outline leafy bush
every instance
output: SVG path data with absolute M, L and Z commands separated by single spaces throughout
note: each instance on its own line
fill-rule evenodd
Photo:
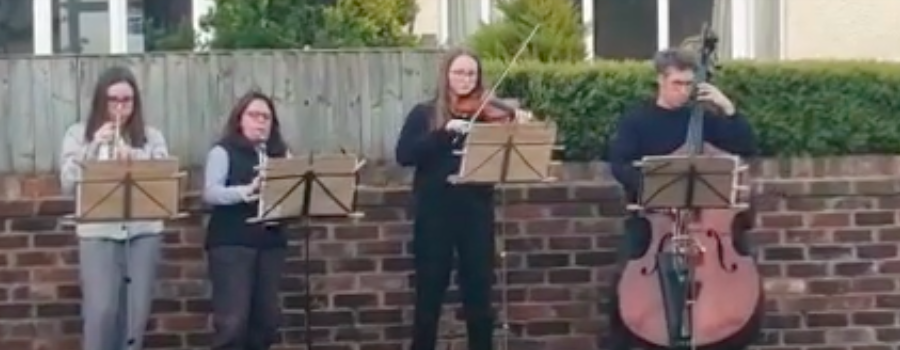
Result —
M 180 51 L 193 50 L 196 40 L 192 24 L 188 21 L 183 21 L 175 25 L 168 28 L 155 25 L 148 20 L 145 31 L 146 35 L 146 47 L 147 51 Z
M 385 47 L 412 46 L 417 43 L 417 37 L 410 32 L 410 25 L 415 19 L 418 8 L 415 0 L 338 0 L 336 6 L 325 8 L 324 13 L 325 24 L 324 35 L 332 47 Z
M 216 5 L 212 13 L 204 18 L 204 28 L 215 33 L 211 47 L 218 49 L 292 49 L 310 47 L 328 48 L 339 47 L 381 47 L 414 46 L 417 41 L 416 36 L 409 32 L 409 24 L 414 21 L 417 10 L 416 0 L 336 0 L 216 0 Z
M 756 131 L 764 154 L 789 156 L 800 155 L 875 154 L 900 153 L 900 65 L 890 63 L 806 61 L 761 63 L 743 62 L 726 62 L 713 81 L 734 101 L 740 111 L 748 116 Z M 627 108 L 642 99 L 652 98 L 655 90 L 653 71 L 648 63 L 599 61 L 589 64 L 552 64 L 524 62 L 515 65 L 498 90 L 498 95 L 516 97 L 538 114 L 548 116 L 559 124 L 568 159 L 591 159 L 602 155 L 617 118 Z M 498 76 L 506 64 L 488 62 L 485 69 L 490 76 Z
M 203 28 L 215 32 L 211 47 L 218 49 L 280 49 L 301 48 L 315 43 L 324 21 L 323 16 L 324 0 L 269 0 L 265 1 L 241 0 L 216 0 L 214 10 L 204 18 Z
M 545 62 L 558 62 L 563 61 L 572 62 L 583 61 L 587 53 L 583 40 L 585 29 L 581 22 L 580 15 L 572 0 L 498 0 L 495 6 L 502 15 L 502 19 L 482 26 L 469 38 L 469 45 L 485 59 L 510 60 L 537 24 L 542 24 L 520 59 L 529 59 Z

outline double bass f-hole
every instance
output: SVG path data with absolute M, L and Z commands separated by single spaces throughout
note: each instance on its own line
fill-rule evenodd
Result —
M 686 266 L 696 267 L 705 263 L 712 259 L 723 270 L 727 272 L 733 272 L 738 268 L 736 263 L 729 260 L 722 252 L 725 244 L 719 232 L 694 227 L 693 223 L 700 221 L 702 217 L 702 211 L 696 210 L 691 211 L 685 210 L 673 210 L 664 214 L 672 221 L 672 232 L 668 232 L 656 252 L 658 254 L 667 252 L 683 258 Z M 658 263 L 649 268 L 642 268 L 641 273 L 645 275 L 650 275 L 658 272 L 659 265 Z M 707 256 L 707 247 L 710 243 L 715 245 L 713 251 L 719 253 L 712 257 Z M 696 234 L 708 238 L 706 244 L 696 239 Z

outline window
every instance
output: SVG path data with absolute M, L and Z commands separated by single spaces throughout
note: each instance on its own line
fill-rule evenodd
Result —
M 657 2 L 650 0 L 595 0 L 594 9 L 594 39 L 595 55 L 600 58 L 613 59 L 650 59 L 657 50 Z
M 674 47 L 678 46 L 686 39 L 699 34 L 704 23 L 712 25 L 714 0 L 669 0 L 669 40 L 670 46 Z M 717 33 L 720 37 L 722 33 Z
M 144 26 L 145 36 L 145 50 L 150 51 L 183 50 L 190 50 L 193 46 L 193 29 L 192 25 L 193 1 L 185 0 L 144 0 L 143 5 L 143 13 L 146 17 Z
M 659 8 L 659 1 L 649 0 L 594 0 L 594 44 L 596 56 L 609 59 L 650 59 L 659 49 L 659 33 L 668 33 L 668 46 L 677 46 L 686 38 L 698 34 L 704 22 L 712 23 L 715 0 L 669 0 L 668 26 L 667 30 L 660 31 Z
M 33 8 L 32 1 L 18 0 L 0 0 L 0 54 L 30 54 L 34 51 L 33 44 L 33 35 L 34 31 L 33 20 Z
M 482 18 L 481 13 L 483 0 L 442 0 L 447 2 L 448 35 L 448 44 L 455 45 L 464 42 L 467 37 L 475 32 L 482 23 Z
M 97 54 L 110 53 L 108 2 L 104 0 L 52 0 L 52 6 L 54 22 L 53 35 L 54 53 L 85 54 Z

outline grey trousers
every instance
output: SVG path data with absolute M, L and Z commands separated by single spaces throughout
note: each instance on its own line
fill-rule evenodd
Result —
M 213 248 L 208 251 L 208 266 L 212 287 L 212 300 L 214 331 L 211 350 L 268 350 L 277 339 L 281 319 L 281 304 L 279 298 L 279 287 L 287 253 L 285 248 L 258 249 L 236 246 L 223 246 Z
M 82 307 L 83 327 L 83 349 L 100 350 L 142 350 L 144 334 L 151 307 L 158 263 L 160 259 L 161 235 L 140 235 L 128 241 L 93 238 L 83 238 L 79 240 L 80 274 L 83 299 Z M 126 276 L 131 282 L 126 284 Z M 129 347 L 129 340 L 133 341 Z

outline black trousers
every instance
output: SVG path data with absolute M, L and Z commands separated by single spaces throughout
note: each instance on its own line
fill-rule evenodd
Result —
M 457 274 L 466 321 L 469 350 L 488 350 L 492 349 L 494 322 L 491 300 L 495 254 L 493 201 L 475 197 L 465 191 L 448 190 L 445 198 L 429 198 L 435 204 L 425 203 L 416 207 L 413 246 L 415 273 L 415 296 L 414 331 L 412 350 L 434 350 L 436 345 L 443 301 L 450 281 L 454 252 L 457 256 L 458 269 Z
M 618 282 L 625 265 L 631 260 L 636 259 L 646 254 L 652 239 L 652 230 L 648 221 L 642 217 L 630 216 L 623 221 L 623 234 L 618 245 L 617 264 L 607 301 L 603 307 L 609 316 L 609 332 L 606 339 L 599 339 L 599 343 L 604 345 L 604 348 L 611 350 L 631 350 L 638 346 L 638 342 L 633 337 L 621 318 L 618 309 Z M 742 213 L 735 218 L 735 231 L 734 240 L 737 251 L 743 254 L 752 254 L 752 246 L 749 241 L 747 233 L 752 227 L 753 218 L 752 214 Z
M 237 246 L 212 247 L 208 252 L 208 266 L 212 287 L 212 301 L 214 332 L 212 339 L 212 350 L 268 350 L 276 340 L 280 321 L 279 285 L 286 258 L 286 249 L 259 249 Z

